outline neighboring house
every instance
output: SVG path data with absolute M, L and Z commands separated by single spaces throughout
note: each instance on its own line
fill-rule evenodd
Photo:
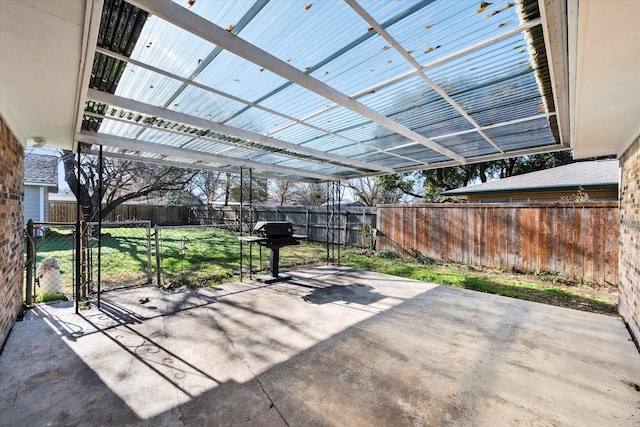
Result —
M 589 200 L 618 200 L 619 169 L 618 160 L 609 160 L 586 161 L 510 177 L 498 180 L 443 192 L 442 195 L 466 198 L 469 202 L 480 203 L 530 202 L 541 202 L 556 201 L 566 198 L 574 198 L 580 190 L 588 196 Z
M 54 156 L 29 153 L 25 156 L 24 189 L 24 217 L 25 225 L 30 218 L 35 222 L 47 222 L 49 217 L 49 192 L 58 192 L 58 175 L 57 171 L 58 157 Z

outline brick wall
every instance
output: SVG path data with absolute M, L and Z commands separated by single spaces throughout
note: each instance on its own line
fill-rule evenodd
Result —
M 0 347 L 1 349 L 20 309 L 22 300 L 23 274 L 22 266 L 23 262 L 23 197 L 24 149 L 12 134 L 0 116 L 0 260 Z
M 620 288 L 619 299 L 619 312 L 630 326 L 636 338 L 640 340 L 640 137 L 629 148 L 620 159 L 621 168 L 620 199 L 620 237 L 619 246 L 620 250 L 619 265 Z

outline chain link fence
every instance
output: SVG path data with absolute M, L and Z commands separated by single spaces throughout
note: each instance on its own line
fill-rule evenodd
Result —
M 102 222 L 100 239 L 98 236 L 98 223 L 87 223 L 87 229 L 88 241 L 86 254 L 87 276 L 83 282 L 88 284 L 90 294 L 97 291 L 97 283 L 100 282 L 101 290 L 105 291 L 110 289 L 142 285 L 152 282 L 153 275 L 151 221 L 116 221 L 114 222 Z
M 48 301 L 73 298 L 74 293 L 75 273 L 75 223 L 32 223 L 25 231 L 25 266 L 26 270 L 25 279 L 25 292 L 27 303 Z
M 81 300 L 95 296 L 97 292 L 153 284 L 169 291 L 185 287 L 211 286 L 233 280 L 254 278 L 268 274 L 270 250 L 255 244 L 241 243 L 238 238 L 240 234 L 238 224 L 220 224 L 213 226 L 171 226 L 151 228 L 151 221 L 117 221 L 103 223 L 99 232 L 98 223 L 84 223 L 81 227 L 81 248 L 78 261 L 80 280 L 76 280 L 76 223 L 34 223 L 25 230 L 25 292 L 27 304 L 63 299 L 75 299 L 76 294 L 75 283 L 79 283 L 78 294 Z M 299 266 L 327 262 L 325 245 L 305 242 L 301 245 L 283 249 L 280 261 L 281 268 L 285 270 Z M 252 227 L 247 226 L 242 232 L 246 235 Z
M 30 221 L 25 231 L 24 253 L 25 271 L 25 299 L 27 304 L 75 298 L 75 283 L 80 283 L 80 294 L 82 298 L 89 297 L 97 291 L 98 281 L 103 290 L 146 284 L 152 281 L 153 271 L 150 221 L 137 221 L 103 222 L 100 237 L 97 223 L 83 223 L 80 258 L 80 280 L 76 282 L 76 223 L 36 223 Z

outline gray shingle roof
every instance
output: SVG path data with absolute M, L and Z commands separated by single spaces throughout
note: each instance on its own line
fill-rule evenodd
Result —
M 542 190 L 604 187 L 616 187 L 619 182 L 619 169 L 618 160 L 585 161 L 511 177 L 471 186 L 446 191 L 440 194 L 447 195 L 463 195 L 479 193 L 489 193 Z
M 24 180 L 25 184 L 48 186 L 52 186 L 57 187 L 58 175 L 57 169 L 58 157 L 54 156 L 35 154 L 31 153 L 25 156 L 24 167 L 25 167 L 24 176 Z

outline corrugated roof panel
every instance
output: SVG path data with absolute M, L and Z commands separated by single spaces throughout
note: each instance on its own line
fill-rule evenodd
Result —
M 366 122 L 358 123 L 348 128 L 343 129 L 338 133 L 342 136 L 364 142 L 382 136 L 388 135 L 392 133 L 389 129 L 377 123 L 377 122 L 368 121 Z
M 472 132 L 470 133 L 458 135 L 437 140 L 438 143 L 452 150 L 453 151 L 466 157 L 474 157 L 482 155 L 498 154 L 498 150 L 494 147 L 480 135 L 476 132 Z
M 451 160 L 342 106 L 330 108 L 334 102 L 157 18 L 163 13 L 149 2 L 150 15 L 132 55 L 137 60 L 199 82 L 249 102 L 253 102 L 297 119 L 305 119 L 319 131 L 264 111 L 131 65 L 124 68 L 118 65 L 116 75 L 123 75 L 116 95 L 242 129 L 345 157 L 345 163 L 358 158 L 384 167 L 417 168 L 422 161 L 432 165 Z M 494 147 L 474 132 L 459 134 L 474 127 L 421 78 L 411 73 L 414 67 L 345 2 L 300 3 L 269 1 L 198 0 L 190 7 L 186 1 L 176 0 L 179 5 L 201 16 L 349 96 L 368 91 L 357 98 L 360 103 L 468 158 L 497 153 Z M 433 61 L 503 34 L 519 25 L 518 7 L 507 0 L 484 2 L 425 0 L 394 2 L 358 1 L 423 66 L 426 74 L 482 127 L 538 115 L 548 106 L 552 110 L 551 84 L 544 53 L 541 25 L 525 34 L 517 34 L 436 66 Z M 370 170 L 308 160 L 307 154 L 280 155 L 276 148 L 190 126 L 162 119 L 162 110 L 154 111 L 155 117 L 107 108 L 106 114 L 116 114 L 102 123 L 100 132 L 179 147 L 300 168 L 306 171 L 322 171 L 351 177 Z M 527 125 L 529 130 L 515 124 L 485 130 L 505 151 L 556 144 L 547 118 Z M 104 106 L 89 102 L 85 129 L 97 129 Z M 175 20 L 186 26 L 198 20 L 175 13 Z M 322 129 L 341 134 L 342 138 L 322 133 Z M 402 147 L 385 154 L 377 150 Z M 203 139 L 207 136 L 218 138 L 218 142 Z M 539 91 L 545 90 L 546 105 Z M 314 87 L 322 93 L 322 85 Z M 242 53 L 251 56 L 251 49 Z
M 144 141 L 152 142 L 169 146 L 180 147 L 184 145 L 193 140 L 193 136 L 185 134 L 183 135 L 176 133 L 169 133 L 164 131 L 160 129 L 150 128 L 145 128 L 137 139 Z
M 375 151 L 377 151 L 359 144 L 351 144 L 342 148 L 336 149 L 331 151 L 332 154 L 348 157 L 358 157 Z
M 516 13 L 516 7 L 509 7 L 515 2 L 506 0 L 490 2 L 486 9 L 482 10 L 479 2 L 464 1 L 453 1 L 435 2 L 414 15 L 393 26 L 388 29 L 389 33 L 400 42 L 405 49 L 412 52 L 412 56 L 421 64 L 425 65 L 465 48 L 470 45 L 493 37 L 519 25 L 519 19 Z
M 372 147 L 386 150 L 413 142 L 409 139 L 401 135 L 395 134 L 389 134 L 377 137 L 364 141 L 367 145 Z M 423 147 L 422 145 L 419 146 Z
M 541 100 L 538 84 L 528 59 L 526 43 L 521 33 L 459 58 L 428 72 L 434 80 L 446 92 L 481 126 L 532 116 L 539 113 L 540 104 L 536 99 Z
M 419 77 L 414 76 L 359 98 L 361 102 L 374 108 L 378 109 L 400 123 L 414 130 L 420 129 L 420 133 L 428 137 L 442 135 L 472 128 L 471 124 L 465 119 L 448 103 L 444 100 Z
M 388 153 L 382 152 L 372 152 L 372 153 L 365 155 L 364 155 L 360 158 L 366 161 L 371 162 L 382 164 L 384 164 L 395 160 L 397 157 L 389 155 Z
M 187 86 L 167 107 L 168 109 L 217 122 L 224 120 L 245 106 L 244 104 L 193 86 Z
M 265 69 L 227 51 L 222 51 L 198 76 L 195 80 L 200 83 L 217 89 L 248 101 L 252 101 L 268 93 L 279 86 L 287 82 L 287 80 Z
M 334 103 L 308 90 L 296 85 L 290 85 L 277 93 L 260 102 L 260 105 L 280 112 L 296 118 L 301 119 L 326 107 Z
M 305 145 L 309 145 L 318 150 L 329 152 L 333 150 L 353 145 L 354 143 L 341 138 L 333 137 L 335 136 L 325 135 L 308 141 Z
M 269 136 L 294 143 L 304 145 L 321 137 L 327 135 L 326 133 L 314 129 L 308 126 L 297 124 L 295 124 L 273 133 Z M 314 146 L 314 148 L 321 150 L 324 148 Z
M 254 0 L 226 0 L 204 1 L 195 1 L 190 5 L 188 1 L 182 0 L 172 0 L 173 2 L 221 27 L 226 28 L 230 24 L 235 26 L 245 15 L 252 7 L 257 2 Z
M 513 76 L 527 70 L 530 65 L 526 44 L 523 34 L 517 34 L 510 37 L 442 64 L 437 67 L 427 70 L 427 75 L 446 92 L 459 93 L 483 85 L 491 84 Z
M 397 2 L 373 0 L 359 0 L 358 2 L 377 22 L 382 23 L 392 19 L 401 13 L 404 17 L 407 13 L 406 11 L 412 8 L 423 8 L 434 2 L 431 0 L 402 0 L 402 8 L 399 10 Z
M 419 133 L 430 138 L 471 129 L 473 126 L 452 107 L 444 101 L 440 101 L 429 106 L 403 114 L 399 117 L 394 116 L 395 119 Z
M 103 119 L 100 128 L 100 132 L 110 135 L 129 138 L 133 138 L 139 134 L 139 132 L 143 131 L 144 127 L 134 124 L 125 123 L 113 120 L 107 119 Z
M 312 74 L 312 76 L 347 94 L 352 94 L 368 88 L 377 82 L 385 81 L 415 69 L 406 60 L 381 37 L 375 37 L 367 40 L 353 48 L 348 55 L 339 56 Z
M 555 144 L 555 140 L 548 123 L 546 119 L 544 118 L 510 125 L 487 129 L 485 130 L 486 134 L 502 148 L 506 150 L 518 150 L 526 148 L 529 146 L 536 147 Z
M 295 67 L 303 71 L 308 67 L 314 66 L 334 53 L 337 47 L 346 45 L 366 31 L 368 25 L 356 15 L 350 7 L 342 2 L 316 2 L 312 3 L 272 1 L 268 3 L 253 21 L 239 34 L 242 38 L 262 49 L 286 61 Z M 332 40 L 329 44 L 325 37 L 328 29 L 339 29 L 339 31 L 331 31 Z M 312 6 L 307 8 L 308 3 Z
M 394 168 L 394 169 L 415 167 L 419 165 L 419 163 L 418 162 L 406 160 L 401 158 L 393 157 L 392 160 L 388 160 L 388 166 Z
M 228 125 L 248 130 L 259 133 L 264 134 L 271 130 L 285 125 L 291 122 L 290 120 L 269 112 L 252 107 L 247 109 L 239 115 L 234 115 L 232 119 L 225 121 Z M 275 138 L 284 139 L 278 136 Z
M 418 76 L 413 75 L 409 77 L 357 97 L 358 101 L 386 115 L 394 114 L 416 106 L 423 105 L 442 98 L 434 91 Z
M 150 15 L 144 26 L 138 41 L 132 53 L 131 58 L 186 78 L 199 66 L 198 61 L 204 59 L 216 46 L 155 16 Z M 122 83 L 129 79 L 122 78 Z
M 253 157 L 251 157 L 251 160 L 266 164 L 276 164 L 276 163 L 285 161 L 290 159 L 290 158 L 273 154 L 269 154 L 259 153 L 260 154 Z
M 420 166 L 420 163 L 430 163 L 449 160 L 449 158 L 438 153 L 428 149 L 422 150 L 420 145 L 414 145 L 406 148 L 409 153 L 411 149 L 415 149 L 415 152 L 420 154 L 413 165 L 406 165 L 402 167 L 411 167 Z M 393 150 L 388 153 L 374 153 L 366 156 L 362 156 L 362 160 L 369 161 L 391 167 L 398 167 L 394 165 L 400 160 L 404 161 L 403 159 L 391 155 L 391 153 L 396 153 L 400 150 L 404 150 L 403 148 L 398 150 Z
M 304 171 L 328 174 L 334 174 L 339 172 L 354 173 L 353 171 L 347 168 L 343 168 L 329 164 L 310 163 L 302 160 L 294 159 L 290 159 L 285 161 L 274 164 L 277 166 L 295 168 Z
M 338 107 L 316 116 L 306 121 L 308 123 L 333 132 L 339 132 L 342 130 L 351 128 L 355 126 L 362 126 L 366 123 L 370 123 L 370 120 L 363 117 L 362 116 L 343 107 Z
M 226 144 L 222 144 L 208 139 L 194 139 L 184 148 L 188 148 L 192 150 L 195 150 L 213 154 L 218 154 L 223 150 L 227 150 L 230 146 Z
M 123 97 L 132 99 L 152 105 L 164 105 L 165 101 L 180 87 L 181 82 L 135 65 L 127 64 L 123 74 L 124 75 L 116 90 L 115 94 Z

